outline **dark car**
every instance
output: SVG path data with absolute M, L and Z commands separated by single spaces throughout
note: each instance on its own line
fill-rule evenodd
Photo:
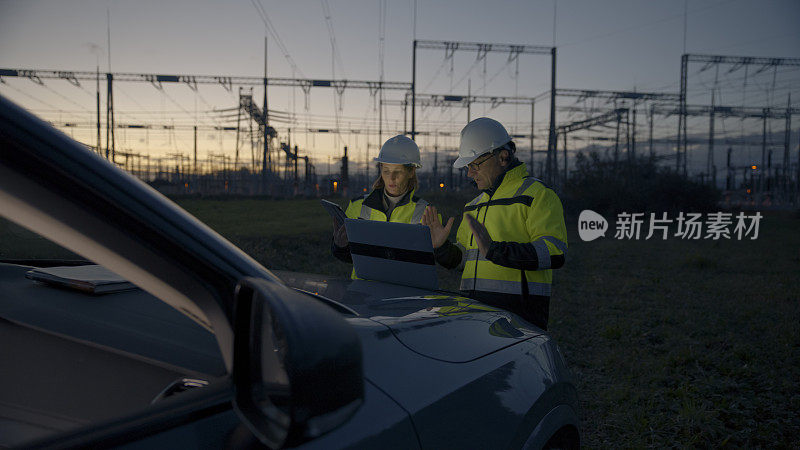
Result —
M 3 261 L 0 270 L 0 446 L 67 447 L 245 447 L 265 445 L 270 447 L 491 448 L 578 447 L 579 439 L 576 392 L 559 349 L 548 334 L 510 313 L 452 293 L 360 280 L 354 281 L 307 274 L 270 272 L 226 240 L 141 181 L 123 171 L 0 96 L 0 215 L 82 256 L 86 261 Z M 104 294 L 87 294 L 80 273 L 109 270 L 131 284 Z M 76 278 L 64 288 L 40 277 L 56 268 Z

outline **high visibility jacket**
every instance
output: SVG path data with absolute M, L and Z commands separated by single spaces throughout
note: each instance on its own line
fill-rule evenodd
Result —
M 347 218 L 384 221 L 402 223 L 419 224 L 429 202 L 414 195 L 415 189 L 405 194 L 387 216 L 383 203 L 384 190 L 380 188 L 374 190 L 370 193 L 351 200 L 345 212 Z M 332 249 L 333 254 L 339 259 L 346 262 L 352 262 L 349 247 L 340 248 L 333 244 Z M 354 269 L 351 274 L 351 278 L 357 279 Z
M 471 215 L 485 226 L 494 243 L 485 257 L 480 255 L 477 244 L 466 220 L 462 220 L 457 233 L 457 241 L 463 249 L 464 267 L 460 287 L 461 291 L 476 291 L 527 296 L 551 296 L 552 272 L 551 268 L 553 256 L 562 261 L 567 248 L 567 238 L 562 205 L 557 195 L 536 178 L 529 176 L 525 165 L 521 163 L 505 172 L 500 183 L 492 193 L 484 192 L 465 206 L 465 213 Z M 522 258 L 515 259 L 515 255 L 535 255 L 533 268 Z
M 421 222 L 422 216 L 429 202 L 414 195 L 416 190 L 409 191 L 397 204 L 387 217 L 383 204 L 384 189 L 374 189 L 371 193 L 352 199 L 345 212 L 346 216 L 353 219 L 358 218 L 370 220 L 376 220 L 392 222 L 417 224 Z

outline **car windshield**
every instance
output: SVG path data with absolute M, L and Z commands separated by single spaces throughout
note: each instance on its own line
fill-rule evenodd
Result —
M 184 314 L 125 280 L 108 280 L 116 275 L 43 237 L 5 219 L 0 219 L 0 341 L 0 360 L 13 362 L 20 370 L 0 371 L 0 385 L 15 387 L 5 390 L 2 401 L 5 413 L 4 433 L 0 433 L 0 447 L 15 446 L 25 441 L 132 413 L 184 390 L 214 382 L 227 374 L 214 334 Z

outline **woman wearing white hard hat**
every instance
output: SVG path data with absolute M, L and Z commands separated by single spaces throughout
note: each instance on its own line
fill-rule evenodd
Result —
M 372 191 L 365 195 L 352 199 L 345 212 L 346 217 L 415 224 L 420 224 L 428 202 L 414 195 L 418 184 L 416 169 L 421 167 L 419 148 L 414 141 L 404 135 L 397 135 L 387 140 L 382 146 L 378 156 L 374 161 L 378 163 L 379 177 L 373 182 Z M 332 251 L 335 257 L 346 262 L 352 262 L 345 226 L 334 221 L 334 231 Z

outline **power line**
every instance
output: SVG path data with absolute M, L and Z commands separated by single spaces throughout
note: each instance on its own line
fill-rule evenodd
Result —
M 173 75 L 138 73 L 107 73 L 113 76 L 114 82 L 148 82 L 159 88 L 165 83 L 186 83 L 193 87 L 202 84 L 219 84 L 229 90 L 233 85 L 250 86 L 263 86 L 264 77 L 239 76 L 189 75 Z M 337 89 L 349 88 L 373 90 L 377 89 L 409 91 L 412 83 L 402 82 L 335 79 L 318 79 L 275 77 L 269 77 L 267 81 L 269 86 L 300 87 L 305 90 L 314 87 L 331 87 Z M 0 80 L 4 77 L 15 77 L 37 79 L 56 79 L 87 80 L 94 81 L 96 77 L 96 72 L 80 71 L 61 71 L 42 69 L 16 69 L 0 68 Z
M 183 111 L 189 116 L 193 116 L 194 114 L 186 109 L 170 96 L 166 91 L 167 90 L 162 90 L 161 93 L 176 106 Z
M 6 87 L 19 93 L 20 94 L 25 96 L 31 99 L 47 106 L 54 109 L 54 110 L 59 112 L 63 112 L 63 110 L 58 108 L 55 106 L 29 94 L 15 87 L 14 87 L 7 83 L 0 83 L 0 86 Z
M 251 0 L 251 2 L 258 13 L 267 30 L 273 38 L 276 43 L 293 70 L 302 77 L 306 77 L 294 61 L 270 20 L 269 17 L 260 0 Z
M 70 99 L 62 94 L 51 88 L 43 83 L 39 85 L 45 89 L 58 96 L 64 100 L 82 109 L 87 112 L 93 112 L 84 106 Z
M 335 69 L 333 62 L 334 58 L 339 63 L 340 69 L 345 78 L 347 78 L 344 64 L 339 51 L 336 39 L 329 5 L 327 0 L 320 0 L 323 9 L 323 13 L 328 31 L 332 50 L 332 66 L 333 78 L 336 78 Z
M 598 40 L 624 33 L 645 28 L 649 28 L 653 25 L 673 20 L 684 17 L 685 13 L 681 12 L 657 20 L 641 23 L 636 25 L 615 30 L 610 32 L 602 33 L 571 42 L 558 44 L 560 48 L 582 44 L 588 42 L 595 42 Z M 717 3 L 691 10 L 688 10 L 688 14 L 700 12 L 727 4 L 739 0 L 724 0 Z

